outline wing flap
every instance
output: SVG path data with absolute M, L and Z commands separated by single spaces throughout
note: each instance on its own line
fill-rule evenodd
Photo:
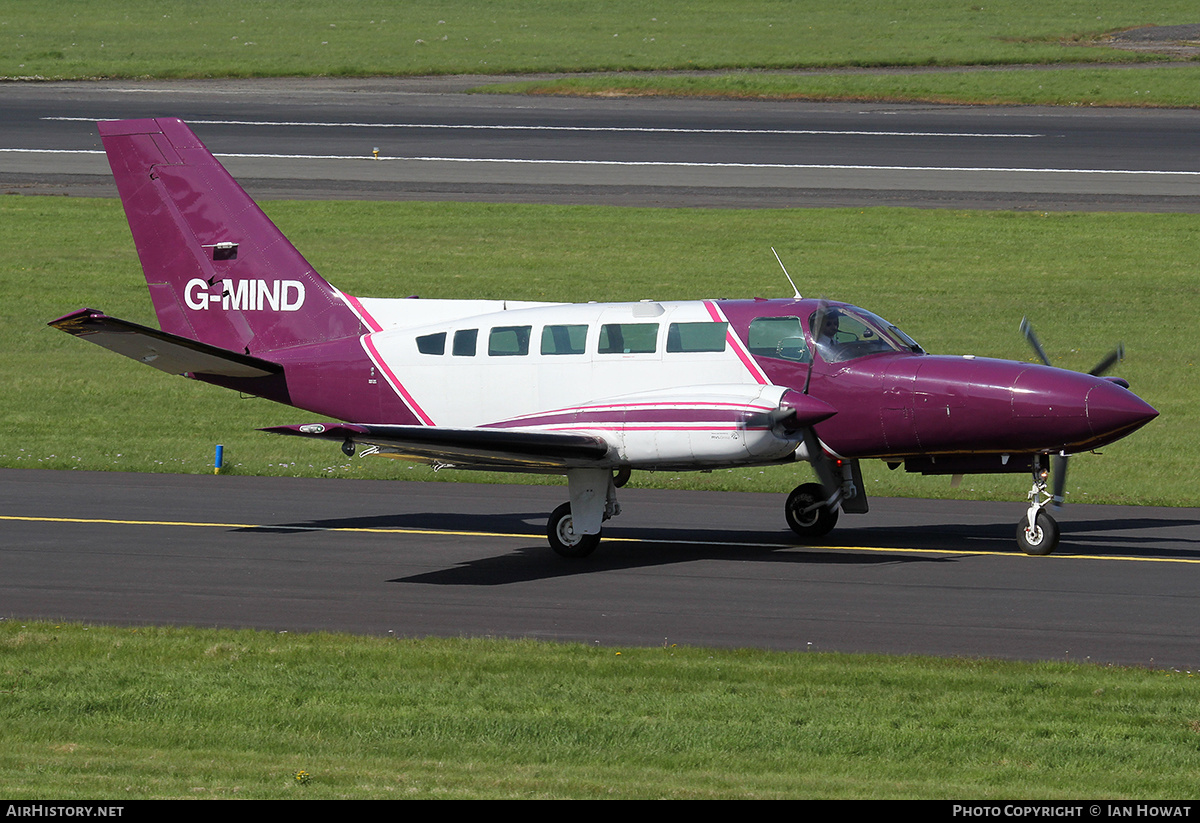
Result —
M 536 471 L 549 471 L 596 465 L 609 456 L 610 446 L 601 436 L 574 433 L 482 428 L 452 428 L 417 426 L 346 424 L 311 424 L 269 427 L 260 430 L 269 433 L 307 437 L 374 446 L 390 456 L 463 468 Z
M 283 367 L 278 364 L 249 355 L 231 351 L 127 321 L 109 317 L 94 309 L 83 309 L 52 321 L 48 325 L 170 374 L 194 373 L 234 377 L 263 377 L 283 372 Z

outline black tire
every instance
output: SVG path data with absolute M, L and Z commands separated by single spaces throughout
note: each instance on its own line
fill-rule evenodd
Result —
M 820 483 L 801 484 L 791 492 L 785 505 L 785 517 L 790 528 L 797 534 L 803 537 L 820 537 L 828 534 L 835 526 L 838 520 L 839 513 L 837 509 L 832 509 L 822 506 L 806 513 L 804 510 L 817 503 L 825 500 L 826 496 Z
M 572 528 L 571 504 L 565 503 L 554 510 L 548 519 L 547 534 L 551 549 L 561 556 L 574 559 L 587 557 L 598 547 L 601 538 L 601 534 L 587 535 L 575 534 Z
M 1035 524 L 1032 530 L 1027 528 L 1027 518 L 1023 518 L 1017 525 L 1016 535 L 1018 544 L 1022 551 L 1027 554 L 1037 556 L 1043 556 L 1052 553 L 1058 545 L 1060 534 L 1060 530 L 1056 521 L 1044 511 L 1039 511 L 1035 519 Z

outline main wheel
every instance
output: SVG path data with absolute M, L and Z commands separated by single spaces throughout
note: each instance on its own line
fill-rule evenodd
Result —
M 565 503 L 554 510 L 548 521 L 547 535 L 551 548 L 561 556 L 569 558 L 582 558 L 591 554 L 599 544 L 601 537 L 599 533 L 592 535 L 577 534 L 574 530 L 570 504 Z
M 823 505 L 809 511 L 804 510 L 825 500 L 826 496 L 820 484 L 810 483 L 798 486 L 789 496 L 785 505 L 785 517 L 790 528 L 799 535 L 805 537 L 819 537 L 828 534 L 837 523 L 839 513 L 837 509 L 830 509 Z
M 1030 555 L 1043 556 L 1053 552 L 1059 541 L 1060 531 L 1057 522 L 1048 514 L 1044 511 L 1039 511 L 1035 518 L 1035 524 L 1031 530 L 1028 526 L 1028 518 L 1023 518 L 1017 525 L 1016 535 L 1018 544 L 1022 551 Z

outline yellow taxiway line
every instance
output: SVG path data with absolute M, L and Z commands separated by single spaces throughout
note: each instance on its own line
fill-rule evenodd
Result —
M 213 522 L 171 521 L 0 515 L 0 521 L 14 521 L 103 525 L 155 526 L 257 530 L 326 531 L 331 532 L 443 536 L 462 537 L 491 537 L 529 540 L 543 538 L 541 534 L 510 533 L 439 529 L 306 526 L 279 524 L 256 524 Z M 708 541 L 621 537 L 606 538 L 605 542 L 735 547 L 746 548 L 797 549 L 825 551 L 972 556 L 1028 557 L 1016 551 L 966 550 L 868 546 L 785 544 L 727 541 Z M 1188 558 L 1143 557 L 1120 555 L 1091 555 L 1070 553 L 1047 555 L 1055 559 L 1126 561 L 1186 564 L 1200 564 L 1200 559 Z

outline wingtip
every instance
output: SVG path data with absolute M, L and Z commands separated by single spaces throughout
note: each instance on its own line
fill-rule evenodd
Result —
M 83 308 L 67 314 L 48 322 L 47 325 L 61 330 L 68 331 L 72 329 L 82 322 L 98 318 L 102 318 L 107 316 L 102 312 L 91 308 Z

